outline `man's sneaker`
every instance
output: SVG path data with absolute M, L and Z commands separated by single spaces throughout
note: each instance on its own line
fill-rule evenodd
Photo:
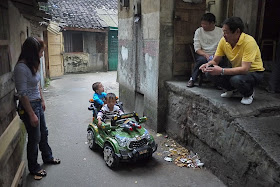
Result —
M 253 101 L 254 95 L 254 91 L 253 94 L 251 96 L 247 97 L 243 97 L 241 101 L 242 104 L 246 105 L 250 105 Z
M 227 91 L 221 94 L 221 97 L 224 98 L 229 98 L 233 96 L 234 92 L 233 89 L 232 91 Z

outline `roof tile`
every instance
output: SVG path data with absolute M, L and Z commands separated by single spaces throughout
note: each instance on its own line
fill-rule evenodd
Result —
M 117 15 L 118 4 L 118 0 L 48 0 L 49 8 L 50 13 L 52 16 L 53 21 L 64 22 L 64 25 L 69 27 L 86 28 L 102 29 L 109 26 L 118 26 L 115 22 Z M 97 13 L 101 11 L 101 14 Z

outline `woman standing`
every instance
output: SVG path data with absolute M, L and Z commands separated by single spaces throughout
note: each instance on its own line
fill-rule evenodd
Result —
M 23 44 L 21 53 L 17 63 L 14 70 L 15 84 L 19 98 L 20 117 L 24 123 L 28 134 L 27 152 L 28 168 L 31 174 L 34 175 L 34 179 L 40 180 L 43 177 L 47 175 L 46 171 L 41 168 L 37 161 L 38 153 L 38 144 L 40 150 L 42 154 L 42 159 L 45 164 L 60 164 L 60 159 L 54 159 L 52 155 L 52 151 L 48 143 L 48 128 L 47 130 L 44 114 L 45 109 L 45 105 L 41 90 L 40 83 L 40 73 L 38 72 L 40 63 L 40 59 L 43 55 L 44 45 L 43 41 L 38 38 L 32 37 L 28 37 Z

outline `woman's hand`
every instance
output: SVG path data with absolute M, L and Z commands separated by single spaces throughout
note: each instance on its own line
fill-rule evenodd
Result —
M 45 111 L 46 108 L 44 100 L 42 98 L 41 104 L 44 111 Z
M 36 127 L 38 126 L 39 122 L 38 118 L 34 112 L 33 114 L 29 116 L 30 120 L 30 122 L 31 126 Z

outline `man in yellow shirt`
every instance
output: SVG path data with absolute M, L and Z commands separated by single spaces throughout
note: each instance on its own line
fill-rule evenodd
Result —
M 254 87 L 262 81 L 264 72 L 263 62 L 262 62 L 260 50 L 254 38 L 251 36 L 243 32 L 244 28 L 243 21 L 238 17 L 232 17 L 225 20 L 222 28 L 224 33 L 224 37 L 220 40 L 213 60 L 207 63 L 200 66 L 200 68 L 207 76 L 211 81 L 215 82 L 217 86 L 224 88 L 227 91 L 220 96 L 224 98 L 232 97 L 236 89 L 243 97 L 240 103 L 248 105 L 252 103 L 254 96 Z M 232 68 L 223 68 L 218 65 L 224 55 L 231 62 Z

